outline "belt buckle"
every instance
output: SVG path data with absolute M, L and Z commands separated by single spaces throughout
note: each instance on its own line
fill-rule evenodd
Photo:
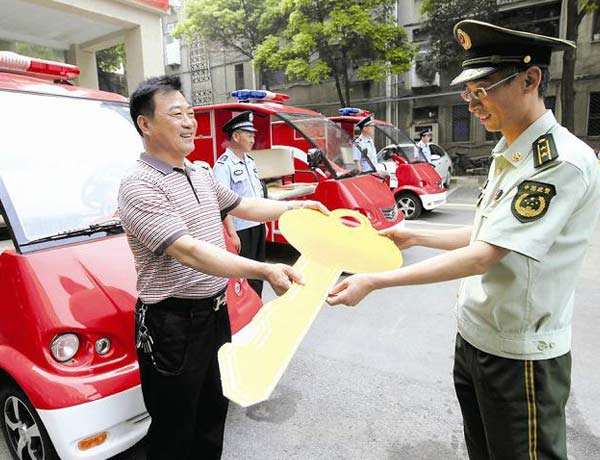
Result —
M 226 305 L 226 294 L 225 292 L 220 295 L 214 299 L 213 308 L 214 311 L 219 311 L 221 307 Z

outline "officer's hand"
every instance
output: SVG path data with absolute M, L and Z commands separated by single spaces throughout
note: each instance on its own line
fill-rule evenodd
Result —
M 353 275 L 336 285 L 329 294 L 326 300 L 327 303 L 332 306 L 339 305 L 355 306 L 361 301 L 373 290 L 373 286 L 368 275 L 364 275 Z
M 270 284 L 275 292 L 278 296 L 282 295 L 295 283 L 303 285 L 304 281 L 301 275 L 291 266 L 283 264 L 267 264 L 267 269 L 265 278 Z
M 401 228 L 402 223 L 395 226 L 379 231 L 379 235 L 384 236 L 389 238 L 396 244 L 399 249 L 406 249 L 416 245 L 415 236 L 415 232 Z
M 312 200 L 295 200 L 290 202 L 289 209 L 313 209 L 319 211 L 325 215 L 329 215 L 330 211 L 320 202 Z

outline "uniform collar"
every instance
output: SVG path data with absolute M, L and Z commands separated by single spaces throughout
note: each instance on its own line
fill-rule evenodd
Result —
M 239 163 L 244 164 L 249 159 L 247 153 L 244 153 L 244 159 L 242 160 L 228 147 L 225 152 L 228 156 L 228 158 L 231 158 L 233 163 L 235 164 Z
M 531 155 L 532 145 L 535 140 L 541 135 L 548 132 L 557 122 L 551 110 L 548 110 L 535 121 L 508 147 L 504 136 L 492 150 L 493 157 L 502 156 L 513 166 L 517 168 L 524 164 L 526 159 Z
M 373 138 L 368 136 L 364 136 L 363 134 L 360 134 L 358 139 L 366 140 L 368 141 L 372 141 Z
M 162 173 L 162 174 L 167 175 L 173 172 L 183 172 L 184 170 L 178 167 L 176 167 L 157 158 L 152 155 L 143 152 L 140 156 L 140 160 L 146 164 Z M 184 168 L 186 173 L 189 174 L 193 169 L 190 164 L 188 160 L 184 160 Z

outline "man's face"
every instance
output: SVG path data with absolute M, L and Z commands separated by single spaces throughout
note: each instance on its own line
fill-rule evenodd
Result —
M 244 152 L 250 152 L 255 142 L 255 133 L 253 132 L 241 130 L 238 130 L 233 133 L 232 138 L 233 143 L 234 142 L 235 146 Z
M 194 150 L 194 137 L 197 126 L 192 107 L 179 91 L 157 92 L 153 97 L 155 106 L 154 115 L 150 120 L 148 117 L 148 132 L 143 134 L 146 141 L 152 145 L 153 149 L 179 157 L 184 157 Z
M 373 125 L 371 125 L 364 128 L 363 129 L 363 134 L 367 135 L 365 136 L 373 137 L 374 135 L 375 130 L 375 126 Z
M 479 100 L 473 98 L 469 104 L 469 111 L 475 115 L 488 132 L 504 132 L 513 130 L 520 117 L 522 102 L 522 96 L 518 91 L 517 81 L 521 75 L 517 75 L 517 77 L 510 80 L 495 87 L 488 91 L 486 97 Z M 483 79 L 467 83 L 465 86 L 466 91 L 472 91 L 478 88 L 487 88 L 506 76 L 500 72 L 496 72 Z

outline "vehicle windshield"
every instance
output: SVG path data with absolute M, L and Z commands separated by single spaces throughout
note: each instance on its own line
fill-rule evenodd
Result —
M 338 177 L 349 173 L 352 168 L 352 140 L 348 134 L 336 124 L 324 116 L 317 116 L 303 114 L 283 113 L 278 113 L 277 115 L 295 128 L 312 146 L 320 149 L 333 172 Z
M 117 210 L 117 196 L 120 179 L 135 163 L 143 148 L 140 137 L 132 125 L 127 104 L 14 92 L 0 91 L 0 124 L 3 133 L 0 145 L 0 175 L 3 198 L 10 202 L 12 209 L 11 225 L 18 227 L 24 239 L 30 241 L 70 230 L 83 228 L 111 218 Z
M 417 144 L 402 130 L 392 125 L 374 124 L 376 131 L 376 145 L 385 145 L 378 153 L 378 161 L 388 161 L 393 153 L 398 154 L 410 163 L 419 163 L 424 162 L 423 156 L 419 154 Z M 379 144 L 377 141 L 378 139 L 382 139 Z

